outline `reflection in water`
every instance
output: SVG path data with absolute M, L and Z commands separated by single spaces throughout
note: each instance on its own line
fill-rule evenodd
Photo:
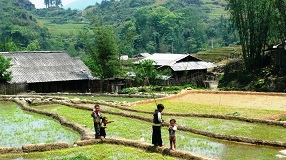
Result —
M 1 140 L 0 142 L 0 146 L 5 147 L 20 147 L 24 144 L 48 143 L 59 142 L 66 142 L 70 144 L 74 143 L 75 141 L 79 139 L 79 135 L 72 131 L 62 126 L 54 120 L 48 119 L 40 115 L 30 114 L 23 111 L 19 108 L 13 103 L 9 102 L 0 102 L 0 131 L 1 129 L 0 136 Z
M 187 143 L 178 143 L 178 149 L 183 150 L 189 151 L 195 153 L 202 154 L 200 155 L 205 155 L 211 157 L 218 158 L 223 152 L 223 150 L 225 146 L 224 144 L 211 141 L 206 140 L 208 139 L 204 139 L 197 137 L 191 137 L 188 135 L 184 135 L 184 133 L 178 132 L 177 135 L 177 141 L 180 142 L 189 142 Z

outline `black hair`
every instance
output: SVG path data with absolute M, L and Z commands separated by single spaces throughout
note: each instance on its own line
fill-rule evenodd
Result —
M 157 107 L 157 109 L 161 109 L 160 108 L 164 109 L 164 105 L 162 104 L 158 104 Z
M 102 120 L 103 122 L 106 118 L 107 120 L 107 117 L 103 117 Z
M 171 119 L 170 122 L 173 121 L 175 124 L 176 122 L 176 120 L 175 119 Z
M 99 107 L 100 107 L 99 104 L 95 104 L 94 108 Z

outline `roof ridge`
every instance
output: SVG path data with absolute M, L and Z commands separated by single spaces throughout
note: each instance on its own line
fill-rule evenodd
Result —
M 15 53 L 68 53 L 64 51 L 14 51 L 12 52 L 0 52 L 1 53 L 12 53 L 10 54 Z

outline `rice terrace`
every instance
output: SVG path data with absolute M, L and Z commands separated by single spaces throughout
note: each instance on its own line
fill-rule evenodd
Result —
M 286 143 L 285 121 L 286 111 L 286 93 L 242 92 L 185 90 L 180 93 L 156 99 L 140 97 L 134 98 L 128 96 L 122 97 L 114 95 L 109 96 L 80 94 L 76 95 L 2 95 L 0 103 L 1 125 L 0 159 L 220 159 L 224 160 L 235 159 L 284 159 Z M 166 126 L 162 128 L 163 147 L 156 147 L 151 144 L 152 129 L 151 128 L 152 114 L 156 106 L 155 103 L 161 103 L 165 105 L 165 109 L 162 113 L 164 119 L 168 121 L 172 118 L 176 118 L 178 127 L 177 136 L 177 150 L 169 150 L 168 131 Z M 107 139 L 95 139 L 92 118 L 90 114 L 95 104 L 99 104 L 103 115 L 116 122 L 107 125 Z

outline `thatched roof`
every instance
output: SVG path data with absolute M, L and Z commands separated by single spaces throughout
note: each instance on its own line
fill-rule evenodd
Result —
M 83 80 L 94 79 L 90 71 L 86 65 L 78 58 L 74 58 L 70 57 L 67 53 L 63 52 L 55 51 L 41 51 L 37 52 L 0 52 L 4 57 L 10 57 L 12 58 L 11 62 L 13 66 L 8 70 L 11 70 L 13 78 L 10 83 L 21 83 L 25 82 L 27 83 L 50 82 L 62 81 Z

